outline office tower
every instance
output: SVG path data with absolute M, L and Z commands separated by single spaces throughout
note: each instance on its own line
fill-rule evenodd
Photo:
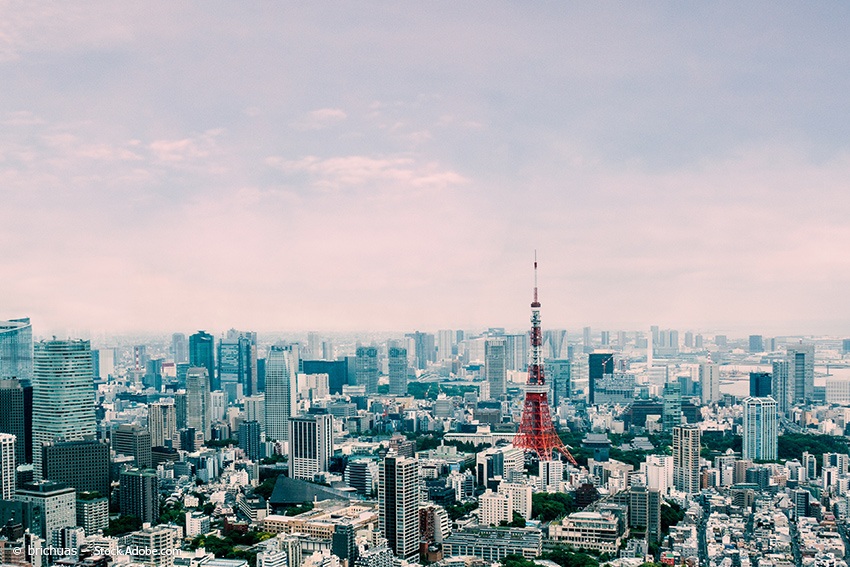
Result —
M 121 424 L 113 432 L 111 436 L 112 448 L 116 453 L 134 458 L 135 466 L 142 469 L 149 468 L 152 466 L 151 456 L 152 438 L 150 431 L 146 428 L 137 425 L 125 424 Z
M 177 425 L 176 408 L 174 400 L 162 400 L 157 402 L 153 402 L 148 405 L 148 428 L 150 432 L 150 441 L 152 447 L 162 447 L 169 446 L 176 447 L 177 433 Z
M 162 366 L 164 361 L 161 357 L 156 359 L 148 359 L 145 368 L 145 374 L 143 378 L 143 385 L 148 388 L 152 388 L 157 391 L 162 391 L 163 373 Z
M 293 413 L 295 393 L 294 381 L 295 377 L 291 348 L 282 346 L 272 346 L 269 350 L 266 360 L 265 418 L 265 429 L 267 438 L 271 440 L 284 441 L 288 439 L 288 422 Z
M 211 422 L 212 404 L 208 372 L 205 367 L 190 367 L 187 373 L 186 410 L 186 424 L 188 428 L 192 428 L 201 433 L 205 441 L 211 439 Z
M 587 326 L 583 328 L 583 351 L 588 354 L 593 352 L 594 348 L 592 342 L 591 327 Z
M 350 523 L 341 523 L 336 524 L 332 538 L 331 552 L 348 566 L 354 566 L 358 556 L 358 547 L 356 541 L 355 526 Z M 263 565 L 259 567 L 277 567 L 270 565 Z
M 322 408 L 312 408 L 308 414 L 289 418 L 289 474 L 291 478 L 303 479 L 312 481 L 316 473 L 328 471 L 329 462 L 334 450 L 333 439 L 333 417 Z
M 419 521 L 418 514 L 420 498 L 419 467 L 418 461 L 412 458 L 400 457 L 391 452 L 383 461 L 380 468 L 379 491 L 379 518 L 381 533 L 397 557 L 408 560 L 419 552 Z
M 601 331 L 600 340 L 600 344 L 602 347 L 606 347 L 610 346 L 610 335 L 609 331 Z
M 779 412 L 785 414 L 793 405 L 792 399 L 793 393 L 793 388 L 790 382 L 789 371 L 789 361 L 786 359 L 773 362 L 772 373 L 772 383 L 771 385 L 772 397 L 777 400 Z
M 794 390 L 791 390 L 791 403 L 796 404 L 806 403 L 812 399 L 814 392 L 814 356 L 815 354 L 814 345 L 810 344 L 797 344 L 799 345 L 788 346 L 787 351 L 786 358 L 788 362 L 788 378 L 789 390 L 792 385 Z
M 613 375 L 614 363 L 614 353 L 610 352 L 592 353 L 588 355 L 588 375 L 589 379 L 588 390 L 589 388 L 588 402 L 591 406 L 596 403 L 595 394 L 598 384 L 607 375 Z
M 850 354 L 850 338 L 846 339 L 843 339 L 842 344 L 842 354 Z
M 92 492 L 77 492 L 76 499 L 76 525 L 84 529 L 86 536 L 94 535 L 100 530 L 107 529 L 109 522 L 109 501 L 108 497 Z
M 684 346 L 688 348 L 694 348 L 694 333 L 690 331 L 686 331 L 684 335 Z
M 16 436 L 6 433 L 0 433 L 0 499 L 7 500 L 11 500 L 15 492 L 16 484 Z
M 694 494 L 700 492 L 700 451 L 701 433 L 698 427 L 691 425 L 681 425 L 673 428 L 673 451 L 674 485 L 677 490 L 690 494 Z
M 771 386 L 772 378 L 771 374 L 766 372 L 750 372 L 750 382 L 749 395 L 753 397 L 764 397 L 771 396 L 772 394 Z
M 231 329 L 224 338 L 219 341 L 218 361 L 219 381 L 221 388 L 227 392 L 228 401 L 232 403 L 244 395 L 252 395 L 258 392 L 257 365 L 257 351 L 255 338 L 256 334 L 251 332 L 244 333 Z
M 32 394 L 31 385 L 28 393 L 18 379 L 0 379 L 0 428 L 0 432 L 16 436 L 16 463 L 21 464 L 29 462 L 27 458 L 27 445 L 32 446 L 32 414 Z M 29 396 L 29 423 L 27 423 L 27 411 L 26 404 Z
M 189 345 L 187 337 L 184 333 L 173 333 L 172 336 L 171 351 L 172 359 L 175 364 L 189 363 Z
M 719 348 L 725 348 L 728 346 L 728 342 L 727 337 L 726 335 L 716 335 L 714 339 L 715 345 Z
M 747 397 L 743 402 L 743 439 L 742 458 L 752 460 L 763 460 L 772 461 L 777 459 L 778 426 L 777 421 L 777 403 L 772 397 Z
M 565 358 L 567 354 L 567 334 L 566 330 L 560 329 L 551 329 L 543 332 L 544 346 L 548 347 L 548 357 L 554 359 Z M 527 353 L 527 348 L 523 353 L 523 354 Z
M 115 374 L 116 353 L 114 348 L 102 348 L 97 350 L 98 370 L 94 377 L 109 381 Z
M 356 376 L 356 385 L 365 386 L 367 395 L 377 393 L 378 378 L 379 374 L 378 365 L 378 352 L 376 347 L 368 347 L 358 346 L 356 349 L 355 370 Z
M 89 341 L 75 340 L 53 340 L 40 342 L 35 345 L 33 365 L 33 454 L 34 474 L 36 479 L 42 479 L 42 445 L 58 439 L 73 440 L 95 435 L 96 429 L 94 405 L 94 385 Z
M 33 352 L 32 329 L 29 318 L 20 318 L 0 322 L 0 379 L 17 378 L 22 381 L 30 381 L 33 376 Z
M 572 392 L 571 373 L 571 362 L 567 359 L 554 359 L 545 361 L 546 374 L 550 385 L 552 400 L 552 406 L 557 409 L 560 404 L 570 401 Z
M 540 486 L 543 491 L 553 493 L 561 492 L 561 484 L 563 480 L 563 475 L 564 465 L 562 461 L 558 460 L 540 461 L 539 466 L 540 482 Z
M 72 487 L 59 483 L 45 480 L 31 483 L 26 483 L 18 487 L 15 496 L 15 500 L 30 504 L 40 512 L 40 529 L 42 537 L 50 545 L 59 547 L 61 529 L 69 527 L 76 527 L 76 514 L 75 491 Z
M 228 394 L 223 390 L 210 392 L 210 402 L 209 419 L 212 424 L 223 421 L 228 406 L 227 399 Z
M 119 481 L 120 505 L 120 511 L 122 515 L 134 515 L 144 523 L 156 524 L 159 517 L 159 480 L 155 470 L 129 469 L 121 472 Z
M 133 368 L 136 372 L 140 372 L 145 371 L 148 358 L 146 345 L 135 345 L 133 348 Z
M 682 415 L 681 392 L 679 384 L 669 382 L 664 385 L 663 394 L 662 426 L 664 431 L 672 431 L 674 427 L 679 426 L 682 422 Z
M 701 388 L 701 401 L 705 406 L 717 402 L 721 399 L 719 387 L 720 383 L 720 375 L 718 365 L 713 363 L 701 363 L 699 366 L 699 377 Z
M 762 335 L 749 335 L 749 352 L 754 353 L 758 353 L 765 352 L 765 346 L 764 339 Z
M 388 352 L 389 393 L 392 395 L 407 396 L 407 349 L 396 347 L 390 347 Z
M 92 439 L 69 441 L 54 441 L 42 447 L 43 477 L 47 480 L 62 483 L 79 491 L 97 492 L 104 496 L 110 496 L 110 444 Z
M 634 528 L 642 527 L 646 529 L 646 535 L 648 540 L 652 542 L 658 542 L 661 538 L 661 503 L 662 499 L 659 491 L 650 489 L 645 486 L 638 485 L 633 487 L 629 490 L 629 527 Z
M 527 372 L 529 344 L 527 334 L 510 334 L 503 337 L 505 344 L 506 370 Z
M 357 491 L 357 493 L 367 497 L 371 496 L 377 484 L 378 476 L 378 464 L 374 461 L 370 459 L 359 458 L 348 462 L 345 471 L 345 480 L 346 484 Z
M 508 522 L 512 519 L 510 498 L 506 494 L 500 493 L 495 493 L 488 488 L 483 494 L 478 497 L 479 507 L 479 523 L 483 526 L 498 526 L 503 522 Z
M 333 343 L 329 340 L 322 340 L 322 354 L 321 358 L 328 361 L 333 360 L 335 356 L 335 351 Z
M 506 377 L 505 341 L 502 337 L 495 339 L 487 339 L 485 343 L 485 376 L 490 388 L 490 397 L 493 399 L 500 399 L 506 392 Z
M 450 360 L 453 356 L 453 351 L 455 335 L 454 331 L 450 330 L 439 330 L 436 337 L 437 343 L 437 361 Z
M 329 394 L 338 394 L 342 393 L 342 387 L 348 384 L 348 369 L 346 360 L 305 360 L 303 363 L 303 369 L 305 374 L 328 374 Z
M 700 334 L 698 334 L 694 336 L 694 348 L 699 349 L 703 349 L 704 347 L 704 337 Z
M 414 364 L 415 368 L 423 370 L 427 368 L 428 364 L 435 361 L 436 357 L 436 353 L 435 338 L 433 334 L 416 331 L 405 335 L 405 337 L 413 339 L 414 345 Z
M 242 422 L 239 427 L 238 434 L 238 442 L 239 446 L 245 453 L 248 459 L 256 462 L 262 458 L 261 431 L 259 422 L 251 420 Z
M 256 421 L 259 423 L 261 432 L 265 432 L 265 398 L 264 394 L 259 394 L 254 396 L 250 396 L 243 399 L 244 413 L 246 421 Z
M 183 391 L 176 392 L 174 397 L 175 407 L 176 425 L 178 432 L 187 427 L 186 422 L 186 409 L 187 403 L 185 390 Z
M 213 336 L 201 330 L 189 337 L 189 363 L 190 367 L 201 367 L 206 368 L 210 390 L 220 390 L 220 384 L 215 373 L 214 352 L 214 341 Z
M 175 550 L 177 549 L 176 534 L 174 528 L 162 526 L 164 527 L 149 527 L 130 533 L 127 539 L 129 546 L 137 551 L 133 558 L 133 562 L 146 567 L 170 567 L 174 565 Z
M 678 331 L 669 329 L 658 330 L 657 326 L 653 332 L 654 340 L 653 346 L 654 348 L 654 354 L 660 356 L 673 356 L 679 353 L 679 342 Z

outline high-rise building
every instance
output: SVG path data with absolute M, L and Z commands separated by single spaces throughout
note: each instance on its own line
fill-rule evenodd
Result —
M 11 500 L 15 492 L 16 484 L 16 436 L 6 433 L 0 433 L 0 499 L 7 500 Z
M 772 397 L 777 400 L 779 413 L 785 414 L 793 405 L 792 399 L 793 397 L 793 388 L 790 382 L 789 373 L 789 364 L 787 359 L 785 360 L 778 360 L 773 362 L 772 371 L 772 378 L 771 389 Z
M 242 422 L 239 427 L 238 434 L 238 440 L 239 446 L 245 453 L 248 458 L 253 461 L 258 462 L 262 456 L 261 433 L 260 422 L 251 420 Z
M 842 344 L 842 354 L 850 354 L 850 338 L 846 338 L 848 339 L 843 339 Z
M 508 334 L 503 337 L 505 342 L 506 370 L 526 372 L 528 368 L 529 336 L 527 334 Z
M 378 358 L 378 351 L 376 347 L 372 346 L 367 347 L 359 346 L 356 349 L 355 367 L 356 381 L 356 385 L 365 386 L 367 395 L 377 393 L 379 371 Z
M 34 475 L 36 479 L 42 479 L 42 445 L 58 439 L 74 440 L 96 435 L 94 403 L 94 385 L 90 341 L 74 340 L 53 340 L 39 342 L 35 345 L 33 365 L 33 453 Z
M 212 405 L 208 370 L 204 367 L 190 367 L 187 372 L 186 405 L 186 424 L 188 428 L 192 428 L 202 433 L 204 441 L 211 439 L 211 422 Z
M 697 494 L 700 490 L 700 454 L 701 432 L 697 426 L 689 425 L 681 425 L 673 428 L 673 451 L 674 485 L 677 490 L 690 494 Z
M 76 510 L 77 526 L 83 528 L 87 536 L 95 535 L 100 530 L 107 529 L 109 522 L 109 499 L 105 496 L 91 492 L 77 492 L 76 499 Z
M 140 426 L 132 424 L 120 424 L 111 434 L 112 449 L 118 454 L 133 457 L 136 467 L 143 469 L 152 467 L 151 457 L 152 437 L 149 430 Z
M 749 394 L 753 397 L 764 397 L 771 396 L 772 394 L 771 386 L 772 378 L 771 374 L 767 372 L 750 372 L 750 383 Z
M 245 397 L 243 400 L 244 413 L 246 421 L 255 421 L 259 423 L 261 433 L 265 431 L 265 394 L 259 394 L 253 396 Z
M 293 415 L 293 409 L 295 405 L 295 372 L 293 367 L 292 352 L 289 347 L 281 346 L 272 346 L 269 350 L 266 360 L 265 421 L 266 438 L 273 440 L 283 441 L 288 439 L 289 418 Z
M 754 353 L 760 353 L 765 351 L 764 337 L 761 335 L 749 335 L 749 352 Z
M 493 399 L 498 399 L 506 393 L 506 383 L 507 379 L 506 366 L 506 358 L 505 339 L 501 338 L 492 338 L 485 341 L 485 376 L 490 388 L 490 397 Z
M 553 359 L 566 358 L 567 354 L 567 331 L 562 329 L 550 329 L 543 332 L 544 345 L 548 350 L 548 357 Z
M 662 536 L 661 525 L 661 495 L 659 491 L 639 485 L 632 487 L 629 491 L 629 528 L 645 528 L 648 541 L 659 542 Z
M 172 338 L 171 353 L 174 364 L 189 363 L 189 348 L 187 336 L 183 333 L 173 333 Z
M 718 402 L 721 399 L 719 386 L 720 384 L 720 377 L 718 364 L 712 363 L 701 363 L 699 366 L 699 377 L 701 388 L 701 400 L 702 404 L 707 405 Z
M 342 387 L 348 384 L 348 370 L 346 360 L 303 360 L 303 370 L 305 374 L 327 374 L 329 390 L 330 394 L 338 394 L 342 393 Z
M 169 399 L 150 403 L 148 407 L 148 428 L 150 432 L 151 447 L 177 446 L 177 427 L 176 408 L 174 400 Z
M 312 481 L 316 473 L 327 471 L 330 460 L 334 450 L 333 439 L 333 417 L 322 408 L 312 408 L 308 414 L 289 418 L 289 474 L 291 478 L 308 480 Z
M 190 367 L 203 367 L 207 369 L 207 373 L 210 390 L 220 390 L 220 383 L 215 372 L 216 370 L 214 360 L 214 338 L 208 333 L 202 330 L 189 337 L 189 363 Z
M 4 321 L 0 321 L 0 379 L 17 378 L 23 381 L 31 381 L 33 374 L 33 352 L 32 329 L 29 317 Z
M 152 388 L 161 392 L 163 379 L 163 367 L 164 359 L 160 358 L 152 359 L 149 358 L 146 363 L 145 372 L 143 379 L 143 385 L 148 388 Z
M 419 552 L 419 509 L 420 497 L 419 464 L 417 460 L 398 456 L 392 452 L 385 457 L 380 468 L 379 491 L 379 518 L 381 535 L 388 540 L 388 544 L 398 558 L 409 559 Z
M 789 385 L 793 385 L 792 398 L 792 404 L 801 404 L 812 400 L 814 395 L 814 356 L 815 354 L 814 345 L 810 344 L 797 344 L 799 345 L 788 346 L 787 351 L 786 358 L 788 362 L 788 381 Z
M 37 482 L 21 484 L 16 491 L 15 500 L 26 503 L 31 504 L 40 518 L 40 530 L 43 538 L 50 545 L 60 547 L 62 528 L 76 527 L 76 505 L 75 491 L 72 487 L 59 483 L 45 480 Z
M 43 477 L 47 480 L 62 483 L 79 491 L 97 492 L 102 495 L 108 497 L 110 493 L 110 444 L 93 439 L 68 441 L 54 441 L 42 447 Z
M 407 349 L 396 347 L 389 347 L 388 353 L 389 394 L 394 395 L 403 396 L 407 395 L 407 374 L 408 370 L 407 357 Z
M 138 518 L 144 523 L 156 524 L 159 517 L 159 480 L 155 470 L 129 469 L 121 472 L 119 482 L 120 513 L 124 515 L 131 515 Z
M 571 370 L 571 362 L 567 358 L 546 360 L 544 364 L 546 377 L 547 375 L 550 386 L 552 407 L 557 408 L 561 403 L 568 402 L 571 398 L 572 391 Z
M 429 363 L 434 362 L 436 358 L 435 336 L 431 334 L 417 331 L 404 336 L 412 339 L 414 343 L 414 366 L 418 369 L 426 369 Z
M 591 327 L 587 326 L 583 328 L 583 342 L 582 340 L 583 347 L 583 351 L 588 354 L 593 352 L 594 348 L 592 340 L 592 332 Z
M 599 383 L 604 379 L 606 375 L 613 375 L 614 369 L 614 352 L 595 352 L 588 355 L 588 375 L 589 379 L 588 388 L 589 392 L 588 397 L 588 402 L 591 406 L 596 403 L 595 394 Z
M 219 343 L 218 360 L 219 382 L 222 389 L 227 392 L 228 399 L 231 403 L 244 395 L 253 395 L 258 393 L 258 382 L 256 333 L 250 332 L 244 333 L 231 329 Z
M 778 426 L 777 419 L 777 403 L 772 397 L 747 397 L 743 402 L 743 439 L 742 458 L 752 460 L 763 460 L 772 461 L 777 459 Z
M 27 446 L 31 452 L 32 440 L 32 388 L 30 384 L 25 388 L 21 381 L 17 379 L 0 379 L 0 429 L 0 433 L 7 433 L 16 436 L 16 462 L 20 465 L 31 461 L 27 457 Z
M 451 330 L 439 330 L 436 338 L 437 342 L 437 361 L 450 360 L 453 356 L 453 349 L 455 341 L 455 333 Z
M 135 550 L 133 562 L 148 567 L 173 567 L 176 546 L 176 537 L 175 530 L 170 527 L 147 527 L 129 534 L 128 539 L 129 546 Z
M 378 466 L 376 462 L 370 459 L 361 459 L 350 460 L 345 470 L 345 482 L 358 493 L 367 497 L 371 496 L 377 484 L 378 476 Z
M 669 382 L 664 385 L 663 393 L 662 422 L 662 427 L 664 431 L 672 431 L 674 428 L 682 423 L 682 411 L 681 392 L 680 385 L 676 382 Z

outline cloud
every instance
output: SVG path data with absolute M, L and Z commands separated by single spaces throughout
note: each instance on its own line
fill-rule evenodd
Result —
M 292 124 L 293 129 L 305 131 L 310 130 L 321 130 L 338 124 L 346 120 L 347 116 L 346 112 L 338 108 L 323 108 L 312 111 L 308 113 L 298 121 Z

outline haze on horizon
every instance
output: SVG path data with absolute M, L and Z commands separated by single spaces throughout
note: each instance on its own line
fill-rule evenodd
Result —
M 531 296 L 533 250 L 538 249 L 544 328 L 711 328 L 758 333 L 850 333 L 850 135 L 850 4 L 753 4 L 439 3 L 394 5 L 373 3 L 241 4 L 218 2 L 53 5 L 8 1 L 0 5 L 0 212 L 0 319 L 29 315 L 39 335 L 55 329 L 190 332 L 196 329 L 349 330 L 526 327 Z

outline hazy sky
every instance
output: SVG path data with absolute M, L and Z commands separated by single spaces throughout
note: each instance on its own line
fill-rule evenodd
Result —
M 430 2 L 426 3 L 116 2 L 49 3 L 1 1 L 0 23 L 0 318 L 31 315 L 35 329 L 148 330 L 241 329 L 268 330 L 434 329 L 488 325 L 518 328 L 527 326 L 533 250 L 538 249 L 544 327 L 717 328 L 773 333 L 850 331 L 850 3 L 790 3 Z

